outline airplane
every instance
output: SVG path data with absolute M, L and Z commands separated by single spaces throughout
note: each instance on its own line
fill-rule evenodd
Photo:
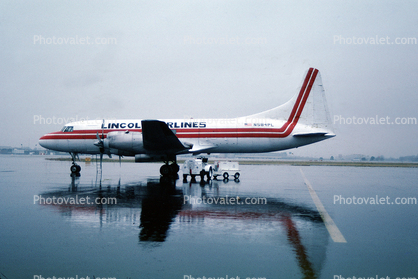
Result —
M 39 144 L 44 148 L 56 151 L 69 152 L 72 158 L 72 163 L 70 170 L 72 174 L 79 174 L 81 169 L 76 163 L 77 154 L 100 154 L 100 163 L 104 155 L 130 156 L 135 157 L 135 162 L 163 162 L 159 172 L 164 176 L 177 175 L 179 168 L 177 161 L 177 155 L 185 154 L 218 153 L 258 153 L 285 150 L 318 142 L 335 136 L 331 122 L 320 73 L 318 69 L 310 68 L 307 72 L 301 86 L 300 91 L 284 104 L 263 112 L 243 117 L 224 119 L 179 119 L 165 120 L 143 119 L 105 120 L 87 120 L 68 123 L 59 131 L 46 134 L 39 139 Z

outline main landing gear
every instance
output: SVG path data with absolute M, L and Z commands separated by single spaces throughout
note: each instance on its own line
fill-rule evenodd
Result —
M 77 156 L 78 158 L 78 154 L 76 153 L 74 153 L 70 152 L 70 154 L 72 158 L 72 164 L 70 168 L 71 174 L 72 175 L 80 176 L 81 167 L 77 164 L 75 163 L 76 159 Z
M 169 164 L 169 162 L 165 162 L 165 164 L 161 166 L 160 170 L 160 174 L 163 176 L 174 176 L 178 177 L 178 174 L 177 174 L 180 168 L 179 167 L 175 160 L 173 163 Z

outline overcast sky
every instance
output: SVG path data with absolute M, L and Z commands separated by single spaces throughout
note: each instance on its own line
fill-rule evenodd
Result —
M 191 117 L 198 118 L 219 118 L 244 116 L 272 108 L 289 100 L 298 90 L 304 73 L 311 66 L 321 71 L 332 119 L 384 118 L 393 123 L 397 117 L 418 119 L 417 104 L 418 58 L 418 3 L 413 1 L 205 1 L 0 1 L 0 76 L 1 92 L 0 115 L 1 146 L 34 146 L 43 134 L 61 129 L 63 120 L 86 118 L 90 119 L 115 118 L 161 119 Z M 358 153 L 368 155 L 391 157 L 418 154 L 418 124 L 394 125 L 344 124 L 337 120 L 334 126 L 338 137 L 294 150 L 295 155 L 324 156 Z M 41 124 L 41 119 L 55 119 L 56 124 Z

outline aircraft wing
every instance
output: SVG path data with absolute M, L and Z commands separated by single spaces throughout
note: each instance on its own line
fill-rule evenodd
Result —
M 190 149 L 184 146 L 175 135 L 172 130 L 170 130 L 166 123 L 161 121 L 155 120 L 141 120 L 142 129 L 143 145 L 145 149 L 149 150 L 150 152 L 161 153 L 167 153 L 176 154 L 183 151 Z

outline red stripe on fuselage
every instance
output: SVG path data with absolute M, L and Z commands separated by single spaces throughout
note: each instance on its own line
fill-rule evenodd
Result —
M 252 138 L 256 137 L 271 138 L 284 138 L 291 134 L 299 119 L 318 73 L 317 69 L 310 68 L 306 76 L 293 108 L 287 121 L 279 128 L 197 128 L 191 128 L 175 129 L 177 138 Z M 75 130 L 72 132 L 55 132 L 47 134 L 40 138 L 40 140 L 47 140 L 52 139 L 56 140 L 63 139 L 97 139 L 97 132 L 101 138 L 102 136 L 102 132 L 105 139 L 108 132 L 119 131 L 142 132 L 142 129 L 102 129 L 97 130 Z

